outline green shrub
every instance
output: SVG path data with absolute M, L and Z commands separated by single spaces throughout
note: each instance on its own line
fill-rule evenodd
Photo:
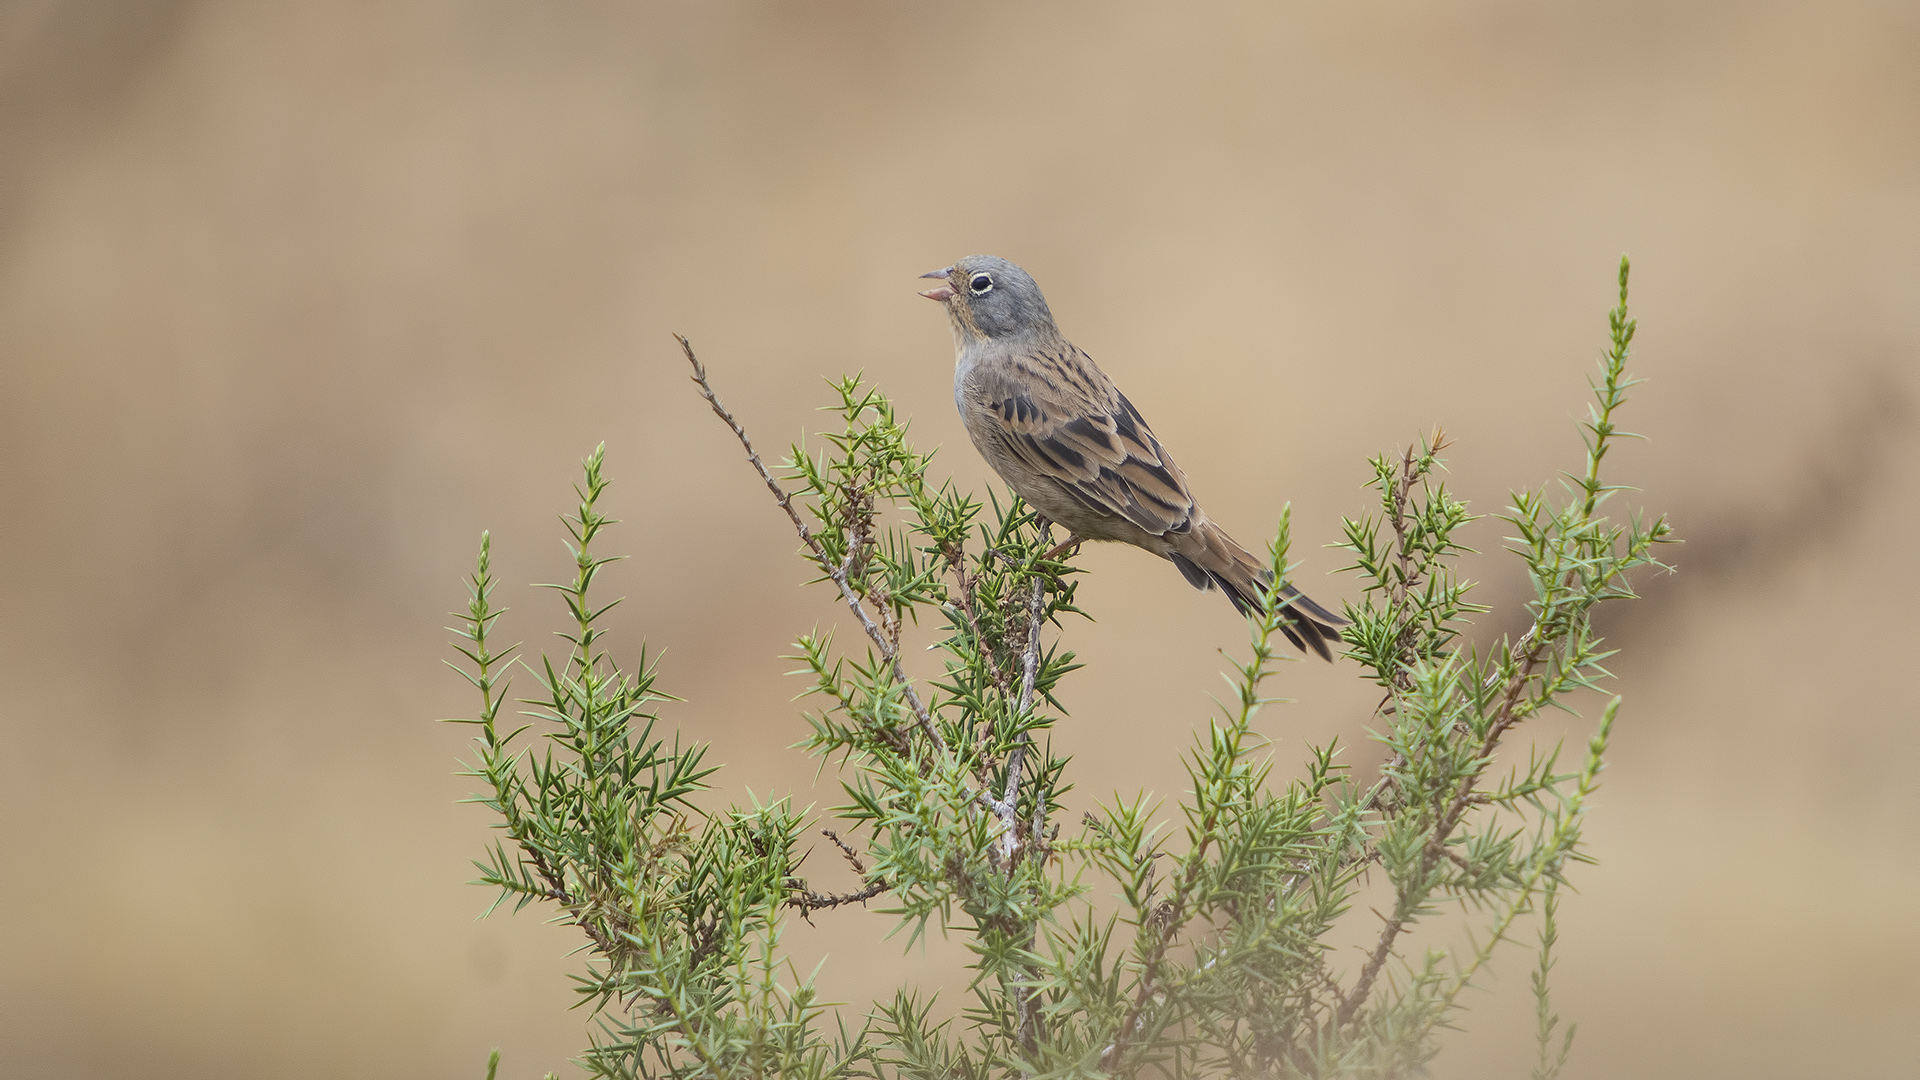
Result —
M 1370 462 L 1380 510 L 1344 528 L 1363 599 L 1346 610 L 1353 671 L 1382 688 L 1375 735 L 1391 755 L 1375 779 L 1350 776 L 1331 746 L 1311 749 L 1301 779 L 1277 782 L 1254 727 L 1286 609 L 1277 590 L 1248 621 L 1249 645 L 1231 675 L 1236 691 L 1186 756 L 1191 785 L 1172 816 L 1144 797 L 1061 821 L 1071 764 L 1048 747 L 1057 684 L 1078 666 L 1057 635 L 1074 608 L 1074 567 L 1048 554 L 1051 530 L 1018 500 L 986 504 L 930 477 L 886 397 L 852 377 L 835 384 L 841 428 L 768 471 L 682 341 L 701 393 L 735 433 L 803 543 L 803 555 L 865 631 L 855 649 L 809 633 L 795 646 L 815 704 L 802 745 L 837 768 L 846 799 L 822 820 L 863 886 L 845 895 L 816 892 L 798 874 L 810 823 L 786 801 L 720 809 L 700 800 L 716 767 L 663 728 L 646 654 L 624 669 L 603 646 L 596 582 L 605 479 L 600 450 L 589 458 L 569 527 L 577 573 L 556 589 L 568 609 L 567 654 L 524 663 L 495 648 L 494 575 L 484 537 L 458 644 L 481 700 L 469 772 L 501 834 L 477 866 L 500 902 L 548 904 L 585 935 L 589 957 L 577 988 L 600 1013 L 600 1032 L 580 1062 L 592 1076 L 975 1077 L 1022 1075 L 1391 1077 L 1420 1072 L 1467 986 L 1525 914 L 1543 912 L 1535 975 L 1542 1077 L 1556 1074 L 1571 1042 L 1548 1001 L 1556 894 L 1581 854 L 1582 813 L 1596 787 L 1619 698 L 1608 701 L 1579 764 L 1563 772 L 1555 752 L 1530 751 L 1525 764 L 1495 765 L 1516 726 L 1609 677 L 1590 616 L 1598 604 L 1634 597 L 1626 577 L 1670 537 L 1665 519 L 1608 519 L 1602 469 L 1629 386 L 1626 261 L 1585 432 L 1586 464 L 1551 490 L 1516 492 L 1504 520 L 1535 588 L 1528 632 L 1477 651 L 1457 635 L 1475 606 L 1453 568 L 1470 512 L 1440 482 L 1442 437 Z M 932 1002 L 905 990 L 862 1011 L 830 1011 L 781 959 L 782 920 L 873 900 L 892 928 L 963 935 L 972 951 L 970 999 L 957 1018 L 936 1020 Z M 1346 919 L 1366 873 L 1391 882 L 1394 903 L 1358 971 L 1341 970 L 1325 942 Z M 941 626 L 944 676 L 911 681 L 899 661 L 907 623 Z M 1399 961 L 1411 931 L 1444 910 L 1465 911 L 1475 929 L 1465 946 L 1431 942 L 1419 958 Z M 538 682 L 525 725 L 500 720 L 512 663 Z M 1274 582 L 1287 578 L 1286 516 L 1269 550 Z

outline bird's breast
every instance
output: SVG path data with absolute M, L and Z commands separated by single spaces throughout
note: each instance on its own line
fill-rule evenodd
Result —
M 954 399 L 956 407 L 964 422 L 970 422 L 966 398 L 966 391 L 970 377 L 977 366 L 978 358 L 971 349 L 961 349 L 956 352 L 954 380 Z

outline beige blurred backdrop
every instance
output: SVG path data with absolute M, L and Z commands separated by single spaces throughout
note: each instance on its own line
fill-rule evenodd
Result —
M 507 636 L 540 647 L 561 608 L 526 584 L 568 574 L 557 522 L 582 457 L 604 439 L 613 477 L 617 653 L 661 649 L 667 720 L 726 765 L 715 801 L 771 792 L 826 806 L 838 788 L 790 745 L 804 730 L 780 653 L 835 607 L 805 576 L 784 523 L 691 387 L 669 332 L 689 334 L 731 406 L 770 449 L 822 424 L 823 377 L 860 368 L 897 399 L 944 474 L 978 491 L 987 478 L 951 410 L 949 332 L 913 277 L 971 251 L 1008 255 L 1036 274 L 1067 332 L 1127 388 L 1180 458 L 1213 516 L 1252 544 L 1290 501 L 1303 579 L 1325 601 L 1356 595 L 1328 541 L 1369 503 L 1364 458 L 1444 424 L 1457 486 L 1482 512 L 1580 462 L 1576 429 L 1622 250 L 1634 256 L 1638 390 L 1613 475 L 1689 540 L 1634 610 L 1609 619 L 1624 706 L 1577 896 L 1564 905 L 1557 1004 L 1581 1029 L 1567 1077 L 1910 1077 L 1920 1050 L 1920 819 L 1913 696 L 1920 312 L 1920 7 L 1908 2 L 1420 2 L 1239 4 L 973 3 L 6 2 L 0 19 L 0 1076 L 475 1076 L 496 1044 L 512 1077 L 571 1068 L 588 1017 L 569 1011 L 572 936 L 533 911 L 475 921 L 490 896 L 465 884 L 487 828 L 455 770 L 473 701 L 440 660 L 481 529 L 493 529 Z M 1115 791 L 1180 792 L 1179 759 L 1243 630 L 1227 605 L 1136 550 L 1087 551 L 1079 654 L 1056 744 L 1076 756 L 1076 811 Z M 957 1000 L 963 956 L 951 943 L 903 954 L 883 915 L 845 910 L 787 930 L 795 955 L 835 997 L 858 1002 L 904 978 Z M 1364 773 L 1371 697 L 1350 668 L 1290 665 L 1264 724 L 1286 769 L 1305 741 L 1340 737 Z M 1436 1068 L 1443 1077 L 1522 1075 L 1533 1053 L 1525 948 L 1505 953 Z M 1515 627 L 1525 584 L 1511 558 L 1482 558 L 1483 639 Z M 1552 720 L 1534 734 L 1584 740 L 1588 722 Z M 1497 553 L 1502 530 L 1489 520 L 1470 539 Z

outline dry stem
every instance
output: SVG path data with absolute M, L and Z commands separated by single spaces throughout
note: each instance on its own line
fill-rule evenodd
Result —
M 887 662 L 922 730 L 932 745 L 944 756 L 951 755 L 948 745 L 935 726 L 930 713 L 905 673 L 894 637 L 880 628 L 869 615 L 849 583 L 848 566 L 834 563 L 793 506 L 789 495 L 771 475 L 756 452 L 746 432 L 719 400 L 710 385 L 704 368 L 693 351 L 687 338 L 675 334 L 694 372 L 693 379 L 714 411 L 730 428 L 745 450 L 749 461 L 787 515 L 818 566 L 834 581 L 848 607 Z
M 890 889 L 892 884 L 883 878 L 877 878 L 858 891 L 840 894 L 825 894 L 811 891 L 801 879 L 789 879 L 789 887 L 795 888 L 795 894 L 786 899 L 786 905 L 800 910 L 803 918 L 808 918 L 813 910 L 836 908 L 847 903 L 861 903 Z M 855 872 L 864 879 L 868 873 L 858 854 L 831 829 L 822 829 L 822 834 L 835 844 Z

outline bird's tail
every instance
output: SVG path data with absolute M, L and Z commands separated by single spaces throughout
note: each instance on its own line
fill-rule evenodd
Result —
M 1262 595 L 1273 579 L 1266 566 L 1211 521 L 1203 519 L 1184 534 L 1166 534 L 1172 548 L 1167 555 L 1195 587 L 1204 590 L 1219 587 L 1242 615 L 1259 611 Z M 1312 651 L 1327 661 L 1334 657 L 1328 644 L 1343 641 L 1337 628 L 1348 623 L 1289 585 L 1282 585 L 1281 593 L 1288 621 L 1281 623 L 1281 630 L 1296 647 Z

